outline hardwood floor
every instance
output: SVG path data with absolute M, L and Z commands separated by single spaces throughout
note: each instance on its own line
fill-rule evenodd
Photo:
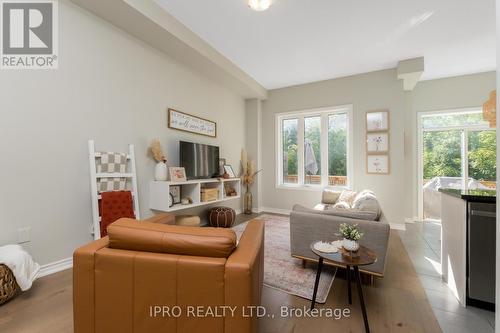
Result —
M 396 231 L 391 233 L 386 271 L 386 276 L 382 279 L 375 279 L 374 286 L 364 286 L 364 292 L 371 332 L 442 332 L 428 301 L 424 290 L 402 243 Z M 0 307 L 0 332 L 38 332 L 47 333 L 72 332 L 72 270 L 67 270 L 37 280 L 32 289 Z M 310 301 L 274 289 L 263 287 L 263 303 L 269 314 L 275 314 L 275 318 L 264 318 L 260 320 L 261 333 L 343 332 L 364 332 L 362 317 L 355 288 L 353 288 L 353 304 L 348 306 L 347 299 L 346 282 L 340 278 L 336 278 L 325 305 L 318 304 L 316 308 L 350 308 L 351 317 L 337 320 L 330 318 L 280 318 L 280 306 L 309 308 Z
M 373 286 L 363 286 L 363 291 L 365 298 L 371 332 L 442 332 L 427 298 L 423 288 L 397 232 L 391 231 L 385 276 L 382 280 L 376 278 Z M 328 318 L 316 319 L 295 318 L 293 319 L 277 317 L 273 319 L 266 318 L 261 321 L 261 333 L 292 332 L 296 333 L 317 332 L 365 332 L 357 293 L 353 284 L 353 304 L 349 307 L 347 299 L 346 281 L 340 278 L 336 278 L 330 292 L 326 304 L 315 306 L 319 309 L 324 308 L 351 308 L 351 317 L 337 320 Z M 268 311 L 279 313 L 279 307 L 283 305 L 295 307 L 310 306 L 310 301 L 269 288 L 265 288 L 263 296 L 263 304 L 268 307 Z

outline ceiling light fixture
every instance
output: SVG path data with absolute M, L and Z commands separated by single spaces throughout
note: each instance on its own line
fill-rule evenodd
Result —
M 248 0 L 248 6 L 254 10 L 257 11 L 263 11 L 268 9 L 271 5 L 272 1 L 270 0 Z

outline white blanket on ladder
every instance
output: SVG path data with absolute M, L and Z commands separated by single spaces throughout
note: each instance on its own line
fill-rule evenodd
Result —
M 30 289 L 33 281 L 37 278 L 40 270 L 40 265 L 34 262 L 30 254 L 25 251 L 20 245 L 8 245 L 0 247 L 0 264 L 5 264 L 13 273 L 20 288 L 24 291 Z

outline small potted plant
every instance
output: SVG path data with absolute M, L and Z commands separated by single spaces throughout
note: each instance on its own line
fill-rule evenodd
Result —
M 342 223 L 339 229 L 340 233 L 344 238 L 342 244 L 345 250 L 349 251 L 354 252 L 358 250 L 360 246 L 358 242 L 364 235 L 359 229 L 357 224 L 352 224 Z

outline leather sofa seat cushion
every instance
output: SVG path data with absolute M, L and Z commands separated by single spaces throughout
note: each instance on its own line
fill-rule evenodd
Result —
M 109 244 L 110 248 L 127 250 L 197 256 L 205 257 L 226 258 L 231 254 L 236 247 L 236 236 L 233 230 L 227 229 L 205 228 L 195 228 L 183 226 L 168 225 L 146 222 L 141 222 L 131 219 L 121 219 L 108 226 Z

